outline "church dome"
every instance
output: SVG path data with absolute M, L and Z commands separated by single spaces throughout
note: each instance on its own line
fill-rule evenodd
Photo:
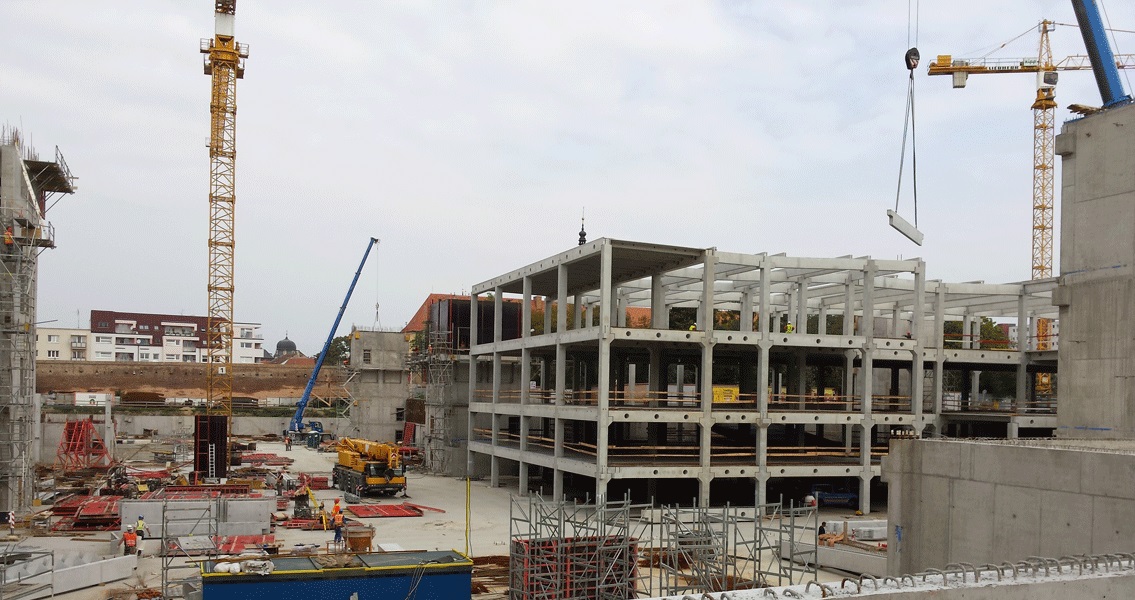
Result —
M 275 356 L 278 357 L 290 354 L 295 354 L 297 350 L 296 344 L 286 336 L 276 344 L 276 349 Z

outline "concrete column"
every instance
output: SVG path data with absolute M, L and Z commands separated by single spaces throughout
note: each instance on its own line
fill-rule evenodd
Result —
M 532 283 L 530 275 L 522 278 L 522 303 L 521 314 L 522 318 L 521 329 L 521 338 L 530 338 L 532 326 Z
M 854 305 L 854 293 L 855 281 L 853 271 L 849 271 L 844 290 L 844 313 L 842 334 L 845 336 L 850 336 L 854 334 L 854 316 L 855 312 Z
M 1019 439 L 1019 424 L 1016 422 L 1011 420 L 1007 425 L 1007 439 L 1014 440 Z
M 661 349 L 654 345 L 651 345 L 648 350 L 649 354 L 649 364 L 647 388 L 649 392 L 657 392 L 664 391 L 665 383 L 664 374 L 660 371 L 662 370 L 661 359 Z M 652 401 L 657 399 L 660 394 L 651 393 L 649 395 Z
M 797 316 L 796 331 L 800 333 L 809 333 L 808 320 L 808 287 L 809 283 L 807 278 L 802 278 L 798 284 L 797 305 Z
M 756 449 L 757 465 L 760 472 L 767 472 L 768 460 L 768 424 L 763 422 L 757 425 Z
M 668 312 L 666 308 L 665 295 L 665 289 L 662 282 L 662 273 L 656 273 L 651 278 L 651 327 L 655 329 L 668 329 Z
M 759 320 L 761 333 L 760 339 L 765 340 L 770 338 L 770 329 L 772 320 L 770 312 L 771 308 L 770 290 L 772 282 L 772 269 L 763 261 L 760 270 Z M 766 369 L 766 374 L 763 380 L 767 386 L 767 361 L 762 361 L 762 369 Z M 765 356 L 767 360 L 767 349 Z
M 564 473 L 561 469 L 557 468 L 553 470 L 553 498 L 558 501 L 564 499 Z
M 770 364 L 769 349 L 772 341 L 765 340 L 760 342 L 759 347 L 758 370 L 757 393 L 757 404 L 762 420 L 768 417 L 769 404 Z M 765 318 L 762 314 L 761 319 Z
M 1017 410 L 1023 408 L 1028 403 L 1028 376 L 1027 372 L 1028 358 L 1026 350 L 1027 319 L 1025 307 L 1025 296 L 1023 292 L 1018 296 L 1018 317 L 1017 321 L 1018 353 L 1018 363 L 1016 371 L 1015 400 Z
M 562 339 L 567 329 L 567 313 L 568 309 L 567 298 L 567 268 L 566 264 L 559 264 L 557 271 L 557 306 L 556 331 L 555 384 L 554 401 L 555 405 L 564 405 L 565 399 L 567 358 L 566 347 Z
M 842 395 L 845 402 L 845 411 L 851 412 L 852 408 L 854 393 L 854 362 L 856 351 L 847 349 L 844 353 L 844 368 L 843 391 Z M 845 314 L 845 323 L 847 322 L 847 318 Z
M 746 289 L 741 296 L 740 311 L 739 320 L 740 318 L 739 329 L 742 332 L 753 332 L 753 300 L 751 290 Z
M 873 359 L 872 355 L 874 328 L 874 279 L 876 271 L 876 266 L 874 260 L 869 260 L 864 271 L 863 300 L 863 325 L 861 334 L 865 337 L 865 346 L 862 361 L 862 370 L 861 377 L 863 382 L 862 409 L 863 414 L 869 417 L 872 411 L 873 379 Z
M 41 462 L 43 438 L 43 431 L 42 412 L 43 398 L 41 394 L 33 394 L 32 415 L 32 419 L 31 423 L 32 429 L 32 436 L 30 452 L 30 458 L 33 465 Z M 112 437 L 105 441 L 111 458 L 114 458 L 115 452 L 115 447 L 114 438 Z
M 608 486 L 610 479 L 608 475 L 602 473 L 595 479 L 596 483 L 595 494 L 595 504 L 606 503 Z
M 612 296 L 612 246 L 605 242 L 601 248 L 599 326 L 601 328 L 598 352 L 598 413 L 596 417 L 597 438 L 596 443 L 596 472 L 597 498 L 605 497 L 606 487 L 605 474 L 608 464 L 609 424 L 609 415 L 611 380 L 610 374 L 611 368 L 611 306 L 609 301 Z
M 617 310 L 615 322 L 614 324 L 619 327 L 628 327 L 627 318 L 627 309 L 628 299 L 626 294 L 620 291 L 617 295 L 618 299 L 616 304 Z
M 710 466 L 713 399 L 713 377 L 714 285 L 716 277 L 716 256 L 713 250 L 707 250 L 704 257 L 702 306 L 704 322 L 703 327 L 704 335 L 701 341 L 701 362 L 699 372 L 702 416 L 699 425 L 699 461 L 704 474 L 700 480 L 700 501 L 702 506 L 708 506 L 709 498 L 709 482 L 712 477 L 707 473 Z
M 518 485 L 518 495 L 525 496 L 529 495 L 529 476 L 528 463 L 522 459 L 519 463 L 518 468 L 518 476 L 519 480 Z M 522 430 L 528 429 L 524 424 L 524 419 L 522 419 Z M 522 445 L 524 439 L 522 436 Z
M 890 325 L 888 329 L 891 338 L 897 338 L 902 336 L 902 332 L 899 331 L 899 323 L 901 316 L 900 308 L 897 302 L 892 307 L 892 313 Z
M 552 302 L 548 296 L 544 296 L 543 299 L 544 314 L 543 329 L 544 334 L 548 334 L 552 333 L 553 324 L 552 319 Z
M 112 401 L 107 401 L 104 405 L 104 427 L 103 438 L 105 446 L 111 459 L 114 459 L 116 454 L 116 439 L 114 423 L 112 416 Z M 34 424 L 39 425 L 38 409 L 40 408 L 38 403 L 33 406 L 33 414 L 36 414 L 37 419 Z M 35 437 L 33 434 L 33 444 L 36 442 Z M 38 393 L 34 397 L 39 398 Z M 230 422 L 233 417 L 229 416 Z
M 500 287 L 498 286 L 494 288 L 494 307 L 493 342 L 500 343 L 503 339 L 502 333 L 503 329 L 503 293 Z
M 698 477 L 699 486 L 698 497 L 698 505 L 704 507 L 710 506 L 710 486 L 712 479 L 710 475 L 703 474 Z
M 584 324 L 584 311 L 582 294 L 576 293 L 574 296 L 574 329 L 581 329 Z
M 868 515 L 871 511 L 871 485 L 870 487 L 872 476 L 869 474 L 864 474 L 860 476 L 860 487 L 859 494 L 860 506 L 859 510 L 864 515 Z
M 817 333 L 821 335 L 828 335 L 827 326 L 828 306 L 821 304 L 818 316 L 818 326 Z
M 924 361 L 922 349 L 922 331 L 925 315 L 925 263 L 920 261 L 915 272 L 915 279 L 914 302 L 912 309 L 910 335 L 912 345 L 912 359 L 911 382 L 912 410 L 916 424 L 920 423 L 923 412 L 924 382 Z M 920 432 L 921 425 L 916 425 Z
M 767 484 L 770 477 L 769 473 L 767 471 L 763 471 L 756 477 L 756 503 L 758 506 L 770 503 L 767 496 Z M 756 515 L 759 516 L 768 516 L 766 515 Z
M 469 366 L 468 389 L 468 399 L 470 403 L 476 401 L 476 389 L 478 377 L 477 368 L 477 358 L 472 351 L 478 344 L 478 298 L 477 294 L 470 294 L 470 352 L 468 358 Z M 471 477 L 474 473 L 474 466 L 473 453 L 469 450 L 467 444 L 466 455 L 466 475 Z M 466 440 L 474 440 L 474 415 L 471 410 L 467 419 Z
M 792 289 L 788 295 L 786 303 L 786 324 L 792 324 L 794 328 L 794 331 L 799 331 L 797 320 L 797 300 L 799 297 L 798 289 Z M 801 284 L 797 283 L 793 287 L 797 287 Z M 787 327 L 784 328 L 787 332 Z

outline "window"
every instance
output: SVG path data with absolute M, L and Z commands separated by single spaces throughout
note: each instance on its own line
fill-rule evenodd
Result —
M 85 360 L 85 352 L 81 350 L 73 350 L 71 354 L 71 360 Z
M 71 335 L 71 344 L 81 344 L 86 342 L 85 336 L 81 335 Z
M 241 348 L 252 348 L 252 343 L 246 342 L 241 342 L 240 345 Z
M 108 359 L 112 357 L 112 353 L 108 352 L 96 352 L 94 356 L 98 359 Z
M 109 323 L 107 322 L 99 322 L 98 325 L 100 328 L 104 328 L 109 326 Z
M 395 407 L 395 420 L 400 422 L 405 421 L 405 412 L 407 410 L 403 407 Z
M 371 350 L 367 349 L 363 349 L 363 356 L 362 360 L 364 364 L 371 364 L 372 361 L 371 356 Z
M 165 356 L 166 360 L 171 361 L 176 361 L 178 357 L 177 356 L 176 354 L 166 354 Z
M 95 340 L 97 344 L 98 343 L 111 343 L 112 339 L 110 336 L 96 336 Z
M 138 327 L 142 330 L 149 330 L 149 327 L 150 326 L 142 324 L 144 325 L 141 325 Z
M 47 353 L 47 357 L 50 358 L 58 358 L 59 356 L 59 351 L 57 350 L 48 350 Z
M 402 374 L 401 371 L 382 371 L 382 375 L 383 383 L 397 384 L 402 382 L 401 378 Z
M 142 352 L 138 355 L 141 360 L 145 360 L 150 358 L 150 354 L 146 352 Z
M 50 333 L 47 337 L 47 341 L 50 343 L 55 343 L 59 342 L 60 336 L 58 335 L 52 335 Z

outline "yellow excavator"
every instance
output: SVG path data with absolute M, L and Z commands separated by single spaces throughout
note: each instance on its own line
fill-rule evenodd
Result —
M 392 444 L 353 438 L 340 438 L 337 443 L 338 461 L 333 470 L 333 485 L 346 492 L 352 493 L 361 497 L 367 495 L 393 495 L 406 490 L 405 465 L 402 463 L 398 447 Z

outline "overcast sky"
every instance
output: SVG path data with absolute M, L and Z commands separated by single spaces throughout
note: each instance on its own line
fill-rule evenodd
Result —
M 894 206 L 907 80 L 908 1 L 773 2 L 405 2 L 238 0 L 237 39 L 251 47 L 246 76 L 238 85 L 236 320 L 260 322 L 269 348 L 287 332 L 304 353 L 318 353 L 370 235 L 383 240 L 360 280 L 343 325 L 402 327 L 430 292 L 450 293 L 574 246 L 584 207 L 589 237 L 809 256 L 924 257 L 930 278 L 1003 282 L 1030 278 L 1033 76 L 971 76 L 967 89 L 951 89 L 949 77 L 927 77 L 925 67 L 938 53 L 977 56 L 1028 30 L 995 57 L 1035 56 L 1039 20 L 1076 23 L 1068 0 L 922 2 L 917 23 L 923 61 L 916 78 L 920 227 L 927 239 L 920 249 L 887 226 L 885 211 Z M 209 85 L 197 48 L 213 31 L 212 1 L 4 0 L 1 4 L 0 121 L 21 127 L 44 156 L 58 144 L 78 178 L 79 191 L 50 210 L 58 244 L 40 262 L 39 320 L 87 327 L 90 309 L 206 314 Z M 1057 94 L 1059 122 L 1068 119 L 1067 103 L 1100 104 L 1091 72 L 1063 73 Z M 1055 57 L 1084 53 L 1077 29 L 1062 25 L 1051 36 Z M 1114 28 L 1135 30 L 1135 2 L 1104 2 Z M 900 211 L 913 221 L 908 170 Z M 1135 35 L 1118 33 L 1119 52 L 1135 52 Z

